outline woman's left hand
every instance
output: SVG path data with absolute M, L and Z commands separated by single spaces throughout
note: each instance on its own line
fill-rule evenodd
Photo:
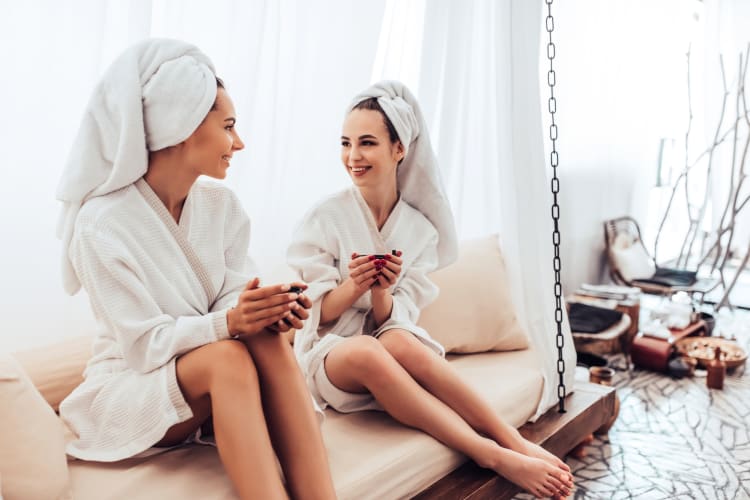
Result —
M 312 307 L 312 301 L 302 292 L 308 288 L 307 284 L 300 282 L 292 282 L 289 286 L 301 289 L 297 298 L 296 303 L 292 304 L 292 308 L 287 317 L 268 327 L 271 331 L 282 333 L 295 329 L 299 330 L 303 327 L 303 323 L 309 316 L 308 310 Z
M 373 292 L 386 291 L 395 284 L 401 272 L 402 261 L 399 251 L 399 256 L 390 254 L 385 254 L 382 267 L 372 288 Z

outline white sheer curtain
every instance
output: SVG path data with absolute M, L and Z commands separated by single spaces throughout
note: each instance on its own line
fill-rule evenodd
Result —
M 413 0 L 399 2 L 258 0 L 253 1 L 183 2 L 172 0 L 130 3 L 90 1 L 68 5 L 51 1 L 9 5 L 0 17 L 4 36 L 2 63 L 12 74 L 0 83 L 8 100 L 10 123 L 2 123 L 2 158 L 12 182 L 3 183 L 0 210 L 3 223 L 2 272 L 2 311 L 7 320 L 0 338 L 0 349 L 12 349 L 52 341 L 62 335 L 90 331 L 93 324 L 84 293 L 72 299 L 62 293 L 59 277 L 59 242 L 53 237 L 58 206 L 54 199 L 56 183 L 89 92 L 106 65 L 125 47 L 146 36 L 171 36 L 192 41 L 212 57 L 236 104 L 239 130 L 248 148 L 236 156 L 227 182 L 238 192 L 253 220 L 252 254 L 259 257 L 283 255 L 293 225 L 313 202 L 349 183 L 338 158 L 338 137 L 344 108 L 351 96 L 376 78 L 399 78 L 411 86 L 422 100 L 463 239 L 499 231 L 517 297 L 520 314 L 545 362 L 547 389 L 540 410 L 555 402 L 556 382 L 548 183 L 545 176 L 539 90 L 537 82 L 542 3 L 518 0 L 459 2 Z M 568 348 L 565 358 L 571 375 L 574 361 Z
M 88 0 L 75 3 L 51 1 L 3 2 L 0 14 L 0 65 L 3 69 L 0 81 L 0 95 L 4 95 L 2 119 L 0 123 L 0 160 L 5 178 L 0 184 L 0 225 L 2 237 L 0 248 L 0 312 L 4 319 L 0 337 L 0 352 L 53 341 L 67 335 L 90 330 L 93 321 L 84 293 L 70 299 L 61 289 L 59 246 L 55 233 L 59 205 L 55 198 L 57 182 L 89 94 L 105 65 L 125 46 L 149 34 L 149 9 L 145 3 Z
M 4 2 L 0 14 L 0 63 L 3 68 L 0 90 L 6 96 L 0 129 L 0 151 L 6 182 L 0 183 L 0 217 L 3 243 L 0 247 L 0 311 L 5 320 L 0 336 L 0 350 L 14 350 L 50 342 L 78 333 L 91 333 L 94 323 L 85 292 L 71 298 L 64 294 L 60 285 L 59 242 L 54 235 L 59 206 L 54 197 L 57 182 L 87 99 L 100 74 L 116 55 L 133 43 L 147 36 L 177 37 L 193 42 L 211 56 L 236 103 L 239 130 L 248 147 L 236 156 L 227 182 L 238 192 L 253 220 L 252 254 L 256 255 L 283 254 L 293 224 L 316 199 L 349 183 L 338 160 L 339 127 L 348 98 L 369 83 L 384 10 L 383 2 L 332 0 L 309 2 L 286 0 L 191 2 L 160 0 L 133 2 L 82 0 L 72 2 L 38 0 L 27 2 Z
M 432 0 L 427 3 L 411 0 L 395 20 L 389 17 L 391 3 L 387 6 L 384 24 L 390 22 L 390 32 L 400 33 L 403 26 L 424 25 L 422 40 L 393 37 L 390 44 L 381 48 L 384 58 L 373 78 L 398 78 L 413 86 L 424 111 L 449 194 L 461 239 L 499 233 L 510 276 L 519 317 L 530 334 L 533 346 L 539 353 L 545 381 L 544 394 L 536 417 L 557 402 L 557 352 L 555 334 L 550 204 L 551 200 L 546 176 L 538 78 L 542 2 L 481 0 L 461 3 L 449 0 Z M 571 390 L 575 356 L 568 327 L 565 323 L 566 385 Z M 414 54 L 411 62 L 404 54 Z

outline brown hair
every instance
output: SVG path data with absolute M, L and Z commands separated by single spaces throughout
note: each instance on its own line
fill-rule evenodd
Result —
M 400 140 L 397 132 L 392 122 L 387 116 L 377 100 L 377 98 L 372 97 L 361 101 L 352 108 L 352 110 L 369 110 L 378 111 L 382 116 L 389 134 L 390 141 L 394 144 Z
M 218 77 L 216 77 L 217 93 L 219 88 L 225 89 L 225 87 L 224 83 L 222 79 Z M 214 111 L 217 109 L 216 106 L 216 100 L 215 100 L 211 107 L 210 111 Z

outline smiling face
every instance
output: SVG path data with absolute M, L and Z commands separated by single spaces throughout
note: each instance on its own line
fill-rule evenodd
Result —
M 188 166 L 196 175 L 204 175 L 219 179 L 225 178 L 233 153 L 244 148 L 244 144 L 238 135 L 235 128 L 236 116 L 234 106 L 232 101 L 224 88 L 218 87 L 214 106 L 201 124 L 189 138 L 185 140 L 184 145 Z
M 396 181 L 396 170 L 398 163 L 404 156 L 404 149 L 400 141 L 392 142 L 382 113 L 376 110 L 366 109 L 355 109 L 349 113 L 344 121 L 341 140 L 341 159 L 355 185 L 362 187 L 389 186 Z

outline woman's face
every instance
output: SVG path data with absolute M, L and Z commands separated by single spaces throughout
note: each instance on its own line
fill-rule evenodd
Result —
M 236 116 L 233 103 L 224 88 L 218 88 L 215 105 L 201 124 L 189 138 L 184 142 L 186 156 L 190 167 L 199 175 L 204 175 L 219 179 L 225 178 L 232 156 L 235 152 L 244 148 L 244 144 L 238 135 L 235 128 Z
M 388 184 L 395 181 L 395 175 L 397 164 L 403 157 L 403 147 L 400 142 L 392 143 L 383 116 L 378 110 L 356 109 L 349 113 L 344 122 L 341 140 L 341 155 L 342 161 L 354 183 L 359 187 L 371 187 Z

